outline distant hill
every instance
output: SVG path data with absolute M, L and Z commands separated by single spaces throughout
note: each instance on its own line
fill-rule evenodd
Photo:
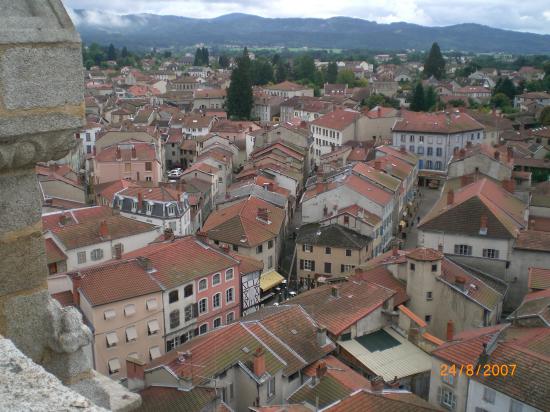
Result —
M 75 20 L 84 42 L 113 43 L 118 46 L 126 45 L 131 48 L 167 47 L 172 46 L 191 46 L 198 43 L 222 45 L 274 47 L 272 46 L 301 47 L 385 50 L 428 49 L 433 41 L 437 41 L 443 50 L 454 50 L 472 52 L 502 52 L 522 54 L 550 53 L 550 35 L 542 35 L 497 29 L 477 24 L 464 24 L 442 27 L 428 27 L 406 23 L 381 24 L 356 18 L 340 17 L 325 19 L 303 18 L 266 18 L 244 14 L 230 14 L 211 19 L 203 19 L 145 14 L 118 16 L 97 11 L 75 10 Z

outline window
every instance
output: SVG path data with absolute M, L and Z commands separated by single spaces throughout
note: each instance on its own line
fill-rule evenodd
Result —
M 202 314 L 207 312 L 208 310 L 208 302 L 206 298 L 204 298 L 199 301 L 199 314 Z
M 426 292 L 426 300 L 429 301 L 433 300 L 432 292 L 431 291 L 427 291 L 429 292 Z
M 484 387 L 483 399 L 484 401 L 489 403 L 494 404 L 496 395 L 496 391 L 490 388 L 486 387 Z
M 214 318 L 213 324 L 213 328 L 217 328 L 221 326 L 221 318 L 219 317 L 215 319 Z
M 170 216 L 174 216 L 176 213 L 176 206 L 172 204 L 169 204 L 167 208 L 169 217 Z
M 347 257 L 351 257 L 352 255 L 352 250 L 350 249 L 346 249 L 345 253 Z
M 133 316 L 136 312 L 136 308 L 134 304 L 128 304 L 130 305 L 126 305 L 124 309 L 125 316 L 128 317 Z
M 432 264 L 431 267 L 431 271 L 433 272 L 437 272 L 437 269 L 438 265 L 436 264 Z
M 272 249 L 273 247 L 273 240 L 269 240 L 268 243 L 268 249 Z
M 431 315 L 425 315 L 425 319 L 426 323 L 429 323 L 431 320 Z
M 273 397 L 275 394 L 275 377 L 270 377 L 268 381 L 267 382 L 267 393 L 269 398 Z
M 160 330 L 160 328 L 158 320 L 155 319 L 148 322 L 148 334 L 149 336 L 157 334 Z
M 427 154 L 428 156 L 432 156 L 433 154 L 433 149 L 432 147 L 428 147 L 427 150 Z
M 132 327 L 127 328 L 125 332 L 126 336 L 126 341 L 128 342 L 132 342 L 136 340 L 137 340 L 137 331 L 135 326 L 130 326 Z
M 330 255 L 331 253 L 331 249 L 330 247 L 326 247 L 325 249 L 325 253 L 326 255 Z
M 436 156 L 441 157 L 442 155 L 442 148 L 436 148 Z
M 119 372 L 121 367 L 120 362 L 118 358 L 114 358 L 110 360 L 109 359 L 108 364 L 109 374 L 114 374 Z
M 174 310 L 169 314 L 170 326 L 171 329 L 176 328 L 180 325 L 180 314 L 178 309 Z
M 406 135 L 401 135 L 400 140 L 403 144 L 404 143 L 406 142 Z
M 442 162 L 440 161 L 436 161 L 435 164 L 435 170 L 441 170 L 442 168 Z
M 234 276 L 234 273 L 232 268 L 228 269 L 227 269 L 225 273 L 225 280 L 228 281 L 232 280 Z
M 125 172 L 131 172 L 131 163 L 125 163 Z
M 427 160 L 426 163 L 426 168 L 428 169 L 432 169 L 432 164 L 434 163 L 430 160 Z
M 145 171 L 150 171 L 148 172 L 152 171 L 152 162 L 145 162 Z
M 146 202 L 146 213 L 147 215 L 151 215 L 153 210 L 153 203 L 151 202 Z
M 273 268 L 273 256 L 268 256 L 268 269 L 269 269 Z
M 233 302 L 234 298 L 234 288 L 231 288 L 226 290 L 226 303 L 228 303 Z
M 463 244 L 459 245 L 455 245 L 454 248 L 454 253 L 458 255 L 471 256 L 472 254 L 472 247 L 468 245 L 464 245 Z
M 190 284 L 184 287 L 184 298 L 186 298 L 193 295 L 193 284 Z
M 511 399 L 509 412 L 522 412 L 523 410 L 523 404 L 520 402 L 514 399 Z
M 213 286 L 217 285 L 221 283 L 221 274 L 219 273 L 217 273 L 213 275 L 212 280 L 212 286 Z
M 259 254 L 263 252 L 263 244 L 262 246 L 261 244 L 257 246 L 256 249 L 256 253 Z
M 226 324 L 229 324 L 233 322 L 234 320 L 234 312 L 231 312 L 227 314 L 226 319 Z
M 344 217 L 344 224 L 347 225 L 349 224 L 349 217 L 350 216 L 346 215 Z
M 199 281 L 199 285 L 198 287 L 199 291 L 203 291 L 203 290 L 207 289 L 207 281 L 206 279 L 202 279 Z
M 341 273 L 345 273 L 350 271 L 355 267 L 352 265 L 346 264 L 342 264 L 341 267 Z
M 232 245 L 232 247 L 233 251 L 238 252 L 239 248 L 238 249 L 238 245 Z
M 305 259 L 307 260 L 300 260 L 300 263 L 301 269 L 311 271 L 315 270 L 315 261 Z
M 440 404 L 452 410 L 454 410 L 456 406 L 456 397 L 454 393 L 450 390 L 446 388 L 440 386 L 438 396 Z
M 305 252 L 310 252 L 310 254 L 313 250 L 313 246 L 308 244 L 303 244 L 302 246 L 302 250 Z
M 447 373 L 449 374 L 444 375 L 441 377 L 442 381 L 449 385 L 454 386 L 454 375 Z
M 419 142 L 424 142 L 424 136 L 419 136 Z
M 199 334 L 203 334 L 207 332 L 208 330 L 208 325 L 206 324 L 202 324 L 199 329 Z
M 415 147 L 414 145 L 410 145 L 409 148 L 409 152 L 414 153 L 415 151 Z
M 422 146 L 418 146 L 417 149 L 417 154 L 422 154 L 420 155 L 424 154 L 424 147 Z
M 491 259 L 498 259 L 499 257 L 499 250 L 493 249 L 483 249 L 483 257 Z
M 197 312 L 198 308 L 196 303 L 194 303 L 187 305 L 184 309 L 184 316 L 185 322 L 187 322 L 196 317 L 197 317 Z
M 104 311 L 104 316 L 105 320 L 109 320 L 114 318 L 116 315 L 116 314 L 115 310 L 111 309 Z
M 213 304 L 213 308 L 219 308 L 221 304 L 221 295 L 220 293 L 216 293 L 212 298 Z
M 118 337 L 116 333 L 117 332 L 111 332 L 106 334 L 106 344 L 108 348 L 114 347 L 117 345 L 118 341 Z
M 92 260 L 96 261 L 102 259 L 103 257 L 103 250 L 99 248 L 97 249 L 92 250 L 90 255 Z
M 415 271 L 415 265 L 414 263 L 410 263 L 410 264 L 409 266 L 411 271 Z
M 413 143 L 415 142 L 415 138 L 414 135 L 410 135 L 409 142 Z
M 173 303 L 178 301 L 179 299 L 179 295 L 178 290 L 174 290 L 174 291 L 169 292 L 169 303 Z
M 331 273 L 331 263 L 329 262 L 325 262 L 324 265 L 324 272 L 327 273 Z

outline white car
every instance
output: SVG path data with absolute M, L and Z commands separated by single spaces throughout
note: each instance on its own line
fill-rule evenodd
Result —
M 169 177 L 167 178 L 178 178 L 182 176 L 183 174 L 183 170 L 180 168 L 175 168 L 170 171 L 167 176 Z

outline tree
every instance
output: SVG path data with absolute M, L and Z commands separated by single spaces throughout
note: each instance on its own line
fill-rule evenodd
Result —
M 264 58 L 259 58 L 251 62 L 251 80 L 253 85 L 264 85 L 268 83 L 273 81 L 274 77 L 273 68 L 270 62 Z
M 511 101 L 514 97 L 517 93 L 516 89 L 512 81 L 508 77 L 504 78 L 500 77 L 497 82 L 493 91 L 493 96 L 496 96 L 498 94 L 503 94 L 507 96 Z
M 435 91 L 433 87 L 429 86 L 425 91 L 424 106 L 424 110 L 426 111 L 430 111 L 435 109 L 437 101 L 437 96 Z
M 550 106 L 547 106 L 543 108 L 540 114 L 539 121 L 543 126 L 549 126 L 550 124 Z
M 194 62 L 194 66 L 207 66 L 209 63 L 209 53 L 207 48 L 203 47 L 201 48 L 197 48 L 195 54 Z
M 281 61 L 279 61 L 276 66 L 275 75 L 275 81 L 278 83 L 282 82 L 286 80 L 287 80 L 290 70 L 288 63 L 285 63 Z
M 225 55 L 220 55 L 218 59 L 218 63 L 221 68 L 226 69 L 229 67 L 230 62 L 229 58 Z
M 343 84 L 347 84 L 349 87 L 353 87 L 355 82 L 355 76 L 352 70 L 348 69 L 344 69 L 344 70 L 339 71 L 337 77 L 337 83 Z
M 313 57 L 309 54 L 303 54 L 295 59 L 294 64 L 294 76 L 296 80 L 299 80 L 313 83 L 315 80 L 315 73 L 316 69 Z
M 423 111 L 425 107 L 425 94 L 423 86 L 421 82 L 418 82 L 413 91 L 413 93 L 410 104 L 410 110 L 413 111 Z
M 445 61 L 442 55 L 438 44 L 434 42 L 426 59 L 424 66 L 424 75 L 428 78 L 433 76 L 438 80 L 443 78 L 445 74 Z
M 116 60 L 117 58 L 117 53 L 115 48 L 113 44 L 112 43 L 108 46 L 107 55 L 107 59 L 110 60 Z
M 250 117 L 253 104 L 252 83 L 250 78 L 251 72 L 251 64 L 246 46 L 242 56 L 237 59 L 236 66 L 232 72 L 231 77 L 231 82 L 227 94 L 227 103 L 228 113 L 231 118 L 240 119 L 249 119 Z
M 491 97 L 491 105 L 500 109 L 511 108 L 511 101 L 507 95 L 503 93 L 498 93 Z
M 165 51 L 164 50 L 163 57 L 167 59 L 172 57 L 172 52 L 170 51 Z
M 128 53 L 129 54 L 126 46 L 125 45 L 122 49 L 121 53 L 121 57 L 124 58 L 128 57 Z
M 328 67 L 327 65 L 326 79 L 327 83 L 336 83 L 338 74 L 338 67 L 336 62 L 329 62 Z

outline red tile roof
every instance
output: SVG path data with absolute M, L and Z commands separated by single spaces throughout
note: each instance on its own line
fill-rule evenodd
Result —
M 384 145 L 376 147 L 376 151 L 381 152 L 387 155 L 390 155 L 399 159 L 407 163 L 412 166 L 414 166 L 418 163 L 418 159 L 416 155 L 406 151 L 402 152 L 401 150 L 394 148 L 390 146 Z
M 81 278 L 78 290 L 92 306 L 97 306 L 146 295 L 162 291 L 159 285 L 136 259 L 126 259 L 122 260 L 117 260 L 80 270 L 71 274 L 75 283 L 74 275 Z
M 353 391 L 365 388 L 370 389 L 371 385 L 370 381 L 342 362 L 332 355 L 330 355 L 322 359 L 313 363 L 303 370 L 303 374 L 311 377 L 316 375 L 317 367 L 320 366 L 326 366 L 327 368 L 326 375 L 330 376 L 349 389 Z
M 66 254 L 61 251 L 53 239 L 49 238 L 45 240 L 45 245 L 47 261 L 48 264 L 53 263 L 59 262 L 68 260 Z
M 327 328 L 330 333 L 336 337 L 378 308 L 387 300 L 395 295 L 395 291 L 386 288 L 373 283 L 351 280 L 334 286 L 330 285 L 321 286 L 301 294 L 289 301 L 290 303 L 301 305 L 307 313 L 311 316 L 320 324 Z M 333 287 L 338 291 L 338 296 L 332 296 Z
M 342 131 L 352 124 L 354 124 L 357 119 L 361 117 L 361 115 L 359 112 L 343 109 L 337 109 L 334 111 L 326 114 L 318 118 L 311 122 L 312 125 Z
M 357 176 L 352 174 L 347 177 L 344 182 L 345 186 L 369 199 L 375 203 L 379 205 L 384 206 L 391 202 L 393 198 L 391 193 L 382 189 L 375 185 Z
M 550 268 L 542 268 L 530 267 L 528 273 L 528 288 L 533 289 L 550 289 Z
M 166 288 L 170 288 L 182 285 L 195 279 L 206 276 L 225 269 L 234 267 L 238 265 L 238 261 L 220 251 L 216 248 L 206 245 L 193 236 L 187 236 L 170 241 L 152 243 L 147 246 L 124 255 L 125 258 L 130 258 L 145 257 L 151 260 L 153 268 L 156 270 L 152 275 Z
M 340 401 L 323 409 L 323 412 L 393 412 L 397 411 L 402 412 L 417 412 L 440 411 L 441 409 L 430 404 L 421 398 L 409 392 L 399 391 L 392 392 L 386 391 L 374 393 L 367 390 L 358 390 Z
M 407 257 L 417 261 L 437 261 L 443 259 L 443 253 L 433 249 L 429 248 L 420 247 L 409 251 L 408 250 Z
M 241 275 L 248 274 L 252 272 L 258 271 L 262 272 L 263 270 L 264 264 L 262 260 L 255 259 L 248 256 L 238 254 L 233 252 L 229 252 L 230 255 L 239 262 L 239 270 Z
M 109 217 L 113 215 L 112 209 L 106 206 L 93 206 L 91 207 L 87 207 L 57 212 L 49 213 L 42 215 L 42 220 L 43 230 L 54 230 L 63 226 L 67 226 L 72 224 L 83 223 L 92 220 L 96 220 L 102 218 Z M 60 225 L 60 219 L 63 215 L 66 220 L 64 225 Z
M 144 186 L 137 184 L 135 186 L 124 189 L 117 194 L 123 196 L 137 198 L 140 193 L 143 200 L 148 200 L 162 202 L 172 202 L 176 201 L 179 202 L 184 191 L 173 187 L 163 186 Z
M 52 298 L 56 299 L 61 305 L 63 307 L 69 306 L 73 306 L 74 304 L 72 291 L 62 291 L 64 292 L 55 293 L 51 294 Z
M 276 84 L 264 86 L 265 89 L 273 90 L 294 91 L 299 91 L 308 89 L 308 87 L 293 82 L 287 81 L 283 81 L 283 82 Z
M 204 224 L 203 231 L 208 233 L 208 236 L 212 239 L 232 244 L 241 245 L 251 247 L 273 239 L 280 234 L 285 218 L 285 212 L 284 210 L 258 198 L 251 196 L 249 198 L 222 209 L 212 212 Z M 258 213 L 259 209 L 267 209 L 269 221 L 267 222 L 258 218 Z
M 195 412 L 207 410 L 219 401 L 220 395 L 216 393 L 216 389 L 212 388 L 197 387 L 190 391 L 182 391 L 177 388 L 156 386 L 151 386 L 139 392 L 142 399 L 142 403 L 140 407 L 134 411 L 139 412 L 157 412 L 161 411 L 182 412 Z
M 546 232 L 531 230 L 525 230 L 520 232 L 518 236 L 514 245 L 515 249 L 529 250 L 542 252 L 546 252 L 550 251 L 550 232 Z
M 96 161 L 101 162 L 113 162 L 117 161 L 117 148 L 120 148 L 121 160 L 126 162 L 134 160 L 135 161 L 154 161 L 156 158 L 156 152 L 154 144 L 135 141 L 126 142 L 106 147 L 96 155 Z M 136 158 L 132 157 L 132 145 L 135 149 L 136 153 Z
M 414 112 L 402 111 L 403 119 L 397 121 L 392 129 L 395 132 L 416 132 L 423 133 L 446 134 L 460 133 L 472 131 L 480 131 L 484 129 L 483 125 L 465 113 L 453 113 L 447 114 L 444 112 L 431 113 L 423 112 Z
M 402 313 L 415 323 L 422 328 L 425 328 L 428 324 L 423 320 L 411 310 L 403 305 L 400 305 L 398 308 L 400 311 Z
M 406 292 L 406 285 L 392 275 L 392 274 L 385 266 L 379 266 L 371 269 L 364 269 L 358 268 L 355 273 L 351 278 L 356 280 L 360 280 L 379 285 L 396 292 L 394 296 L 394 306 L 399 306 L 409 299 Z
M 123 179 L 110 182 L 106 182 L 95 186 L 94 188 L 96 195 L 108 200 L 112 202 L 114 195 L 118 192 L 126 188 L 138 185 L 138 183 L 130 181 Z

